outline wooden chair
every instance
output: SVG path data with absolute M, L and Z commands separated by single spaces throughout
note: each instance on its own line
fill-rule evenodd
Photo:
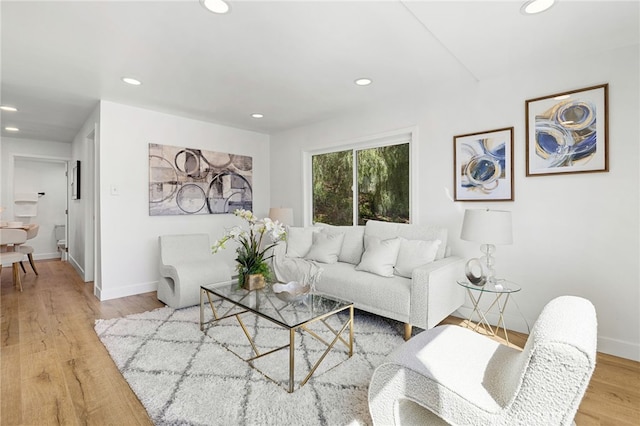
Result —
M 19 265 L 25 254 L 13 250 L 17 245 L 22 244 L 27 241 L 27 232 L 22 229 L 0 229 L 0 246 L 2 246 L 2 250 L 0 253 L 0 273 L 2 269 L 2 264 L 8 263 L 12 263 L 14 285 L 22 292 L 22 287 L 20 275 Z

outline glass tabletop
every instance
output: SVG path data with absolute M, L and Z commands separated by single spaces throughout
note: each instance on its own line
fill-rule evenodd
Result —
M 244 289 L 239 286 L 237 280 L 227 282 L 201 286 L 202 289 L 232 303 L 228 310 L 233 309 L 233 305 L 248 309 L 254 313 L 267 318 L 287 328 L 294 328 L 313 320 L 348 308 L 353 303 L 316 293 L 309 293 L 294 301 L 290 300 L 283 295 L 273 292 L 272 284 L 268 284 L 262 289 L 250 291 Z
M 521 287 L 514 283 L 503 279 L 499 279 L 494 283 L 487 283 L 483 286 L 479 286 L 471 283 L 466 280 L 458 280 L 457 282 L 459 285 L 472 290 L 484 292 L 495 293 L 513 293 L 521 291 Z

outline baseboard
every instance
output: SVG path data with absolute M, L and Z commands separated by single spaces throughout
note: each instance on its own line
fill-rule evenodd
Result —
M 506 313 L 504 315 L 504 321 L 507 329 L 527 334 L 531 333 L 529 328 L 533 326 L 533 321 L 525 318 L 521 315 Z M 473 311 L 471 307 L 461 306 L 453 315 L 461 318 L 468 319 Z M 484 314 L 488 322 L 492 325 L 497 324 L 499 317 L 497 313 L 492 312 Z M 478 322 L 478 317 L 475 313 L 471 321 Z
M 43 253 L 34 254 L 34 260 L 41 260 L 56 259 L 60 259 L 61 257 L 61 253 L 56 251 L 57 252 Z
M 103 300 L 102 297 L 102 290 L 94 281 L 94 296 L 99 300 Z
M 600 352 L 635 361 L 640 362 L 640 345 L 634 343 L 606 337 L 599 337 L 597 341 L 597 350 Z
M 60 259 L 60 254 L 58 253 L 47 253 L 43 254 L 34 254 L 34 260 L 39 260 L 56 259 Z M 2 267 L 11 267 L 11 263 L 4 263 L 6 264 L 2 264 Z M 27 261 L 27 259 L 26 254 L 23 261 L 23 262 Z
M 151 282 L 132 284 L 130 285 L 112 288 L 106 288 L 94 289 L 94 294 L 102 301 L 135 295 L 155 291 L 157 291 L 158 281 Z
M 640 345 L 634 343 L 606 337 L 599 336 L 597 343 L 597 351 L 611 355 L 636 361 L 640 361 Z M 527 320 L 522 316 L 510 314 L 505 314 L 504 319 L 507 329 L 527 334 L 531 333 L 529 328 L 533 326 L 535 320 Z M 472 314 L 472 308 L 464 306 L 456 311 L 453 315 L 466 319 Z M 498 315 L 494 312 L 485 315 L 490 325 L 495 325 L 498 321 Z M 477 322 L 477 316 L 473 316 L 472 321 Z
M 79 275 L 80 277 L 84 277 L 85 276 L 83 267 L 69 254 L 67 260 L 69 262 Z

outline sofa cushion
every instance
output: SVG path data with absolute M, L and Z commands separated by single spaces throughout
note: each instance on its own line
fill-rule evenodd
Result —
M 328 264 L 337 262 L 344 238 L 344 234 L 340 233 L 331 234 L 323 232 L 315 232 L 312 234 L 313 240 L 311 247 L 305 257 L 306 259 Z
M 393 277 L 394 268 L 398 255 L 400 247 L 400 238 L 381 240 L 376 237 L 365 237 L 365 250 L 362 256 L 361 262 L 356 266 L 356 270 L 369 272 L 386 277 Z
M 404 238 L 400 238 L 400 247 L 394 270 L 396 274 L 404 277 L 411 278 L 413 269 L 417 267 L 434 261 L 438 249 L 441 244 L 440 240 L 427 241 L 421 240 L 409 240 Z
M 374 236 L 383 240 L 398 237 L 402 237 L 411 240 L 440 240 L 441 243 L 437 251 L 435 260 L 439 260 L 444 258 L 446 254 L 448 230 L 444 227 L 428 225 L 404 224 L 370 220 L 366 222 L 365 231 L 365 236 Z
M 409 319 L 411 292 L 411 280 L 403 277 L 397 276 L 390 278 L 355 270 L 354 265 L 343 262 L 323 266 L 323 271 L 316 286 L 317 291 L 344 300 L 353 301 L 357 309 L 358 308 L 406 323 Z M 358 328 L 358 333 L 367 331 Z
M 318 230 L 312 227 L 295 227 L 289 226 L 287 229 L 287 240 L 286 257 L 305 257 L 313 243 L 313 233 Z
M 338 261 L 356 265 L 360 262 L 364 249 L 364 245 L 363 241 L 365 226 L 337 226 L 320 223 L 316 223 L 317 227 L 321 228 L 323 232 L 332 233 L 330 234 L 340 233 L 344 233 L 344 238 L 340 252 L 338 257 Z

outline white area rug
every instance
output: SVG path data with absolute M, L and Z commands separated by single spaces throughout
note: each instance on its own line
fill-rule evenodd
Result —
M 295 393 L 288 393 L 285 388 L 288 378 L 288 349 L 277 352 L 253 362 L 262 374 L 238 357 L 251 357 L 251 348 L 235 318 L 222 320 L 205 334 L 199 330 L 199 306 L 176 310 L 167 307 L 118 319 L 96 321 L 95 330 L 121 372 L 146 409 L 153 422 L 159 425 L 371 425 L 367 401 L 368 385 L 373 371 L 389 353 L 403 342 L 400 323 L 358 311 L 355 315 L 354 355 L 348 359 L 346 345 L 337 344 L 308 382 L 300 389 L 299 382 L 326 347 L 304 333 L 296 333 Z M 261 350 L 278 347 L 288 342 L 288 331 L 249 313 L 241 316 Z M 332 336 L 320 325 L 312 328 L 331 341 Z M 336 327 L 346 316 L 330 319 L 331 325 Z M 283 384 L 269 380 L 264 374 Z M 212 316 L 208 309 L 206 320 Z

